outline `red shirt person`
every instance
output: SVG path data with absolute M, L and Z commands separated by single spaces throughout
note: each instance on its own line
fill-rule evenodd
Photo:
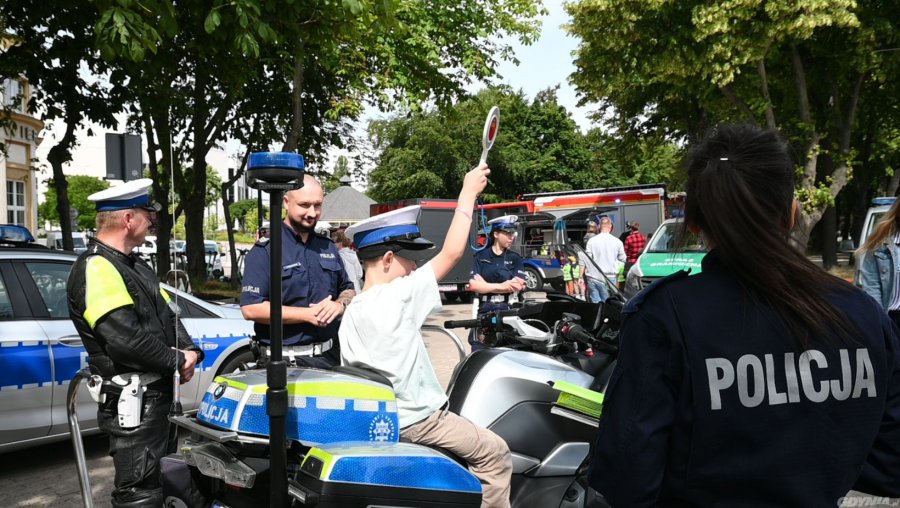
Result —
M 640 233 L 639 229 L 640 225 L 638 222 L 631 222 L 630 228 L 632 232 L 624 239 L 624 250 L 626 255 L 625 272 L 627 273 L 631 266 L 636 263 L 637 259 L 640 255 L 646 244 L 646 237 Z

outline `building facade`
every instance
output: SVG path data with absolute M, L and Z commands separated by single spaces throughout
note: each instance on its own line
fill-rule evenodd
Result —
M 27 103 L 31 96 L 30 86 L 24 78 L 4 79 L 0 93 L 0 102 L 4 106 L 0 111 L 0 143 L 4 148 L 4 152 L 0 153 L 0 178 L 5 192 L 0 193 L 0 222 L 27 226 L 35 234 L 38 224 L 37 214 L 38 202 L 37 196 L 38 174 L 35 170 L 33 162 L 37 148 L 41 141 L 40 134 L 44 127 L 43 122 L 27 113 Z M 6 117 L 7 111 L 10 116 Z

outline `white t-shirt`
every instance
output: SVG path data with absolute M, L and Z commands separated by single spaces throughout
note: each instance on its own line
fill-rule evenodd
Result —
M 354 297 L 343 315 L 339 331 L 342 364 L 375 370 L 391 380 L 397 398 L 400 428 L 404 428 L 425 419 L 444 405 L 447 399 L 428 356 L 420 330 L 429 314 L 441 309 L 441 301 L 434 272 L 430 262 L 408 276 L 397 278 L 389 283 L 373 286 Z
M 619 266 L 624 265 L 626 258 L 623 242 L 609 233 L 601 232 L 589 240 L 586 246 L 586 251 L 602 271 L 608 275 L 617 275 Z M 586 274 L 595 278 L 599 278 L 599 275 L 589 262 L 590 269 L 586 270 Z

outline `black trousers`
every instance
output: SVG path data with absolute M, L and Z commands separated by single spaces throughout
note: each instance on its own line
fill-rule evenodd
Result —
M 138 427 L 127 429 L 119 428 L 117 412 L 117 397 L 100 404 L 98 410 L 98 418 L 99 428 L 109 436 L 109 454 L 113 459 L 115 471 L 114 488 L 112 495 L 112 506 L 116 508 L 149 507 L 163 507 L 164 500 L 160 472 L 160 459 L 166 455 L 171 443 L 178 436 L 170 436 L 167 417 L 172 400 L 171 392 L 149 390 L 144 393 L 141 422 Z

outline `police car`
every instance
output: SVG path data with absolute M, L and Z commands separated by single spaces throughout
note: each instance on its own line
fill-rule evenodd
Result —
M 626 275 L 623 292 L 627 298 L 631 298 L 643 288 L 658 279 L 681 270 L 690 270 L 692 274 L 700 273 L 701 269 L 701 263 L 708 250 L 701 237 L 689 234 L 683 245 L 679 245 L 679 233 L 683 225 L 683 219 L 670 219 L 663 222 L 656 231 L 652 234 L 639 258 Z
M 49 249 L 33 243 L 34 239 L 25 229 L 5 226 L 0 229 L 0 453 L 67 438 L 66 395 L 68 384 L 78 370 L 86 366 L 87 355 L 68 313 L 66 286 L 70 270 L 76 258 L 73 253 Z M 253 361 L 249 346 L 253 328 L 252 323 L 243 319 L 239 307 L 212 304 L 164 285 L 163 287 L 178 304 L 185 327 L 195 343 L 205 351 L 205 358 L 191 382 L 182 386 L 182 401 L 185 409 L 196 409 L 207 387 L 218 373 L 235 371 L 242 362 Z M 96 405 L 84 389 L 78 401 L 81 429 L 96 432 Z

